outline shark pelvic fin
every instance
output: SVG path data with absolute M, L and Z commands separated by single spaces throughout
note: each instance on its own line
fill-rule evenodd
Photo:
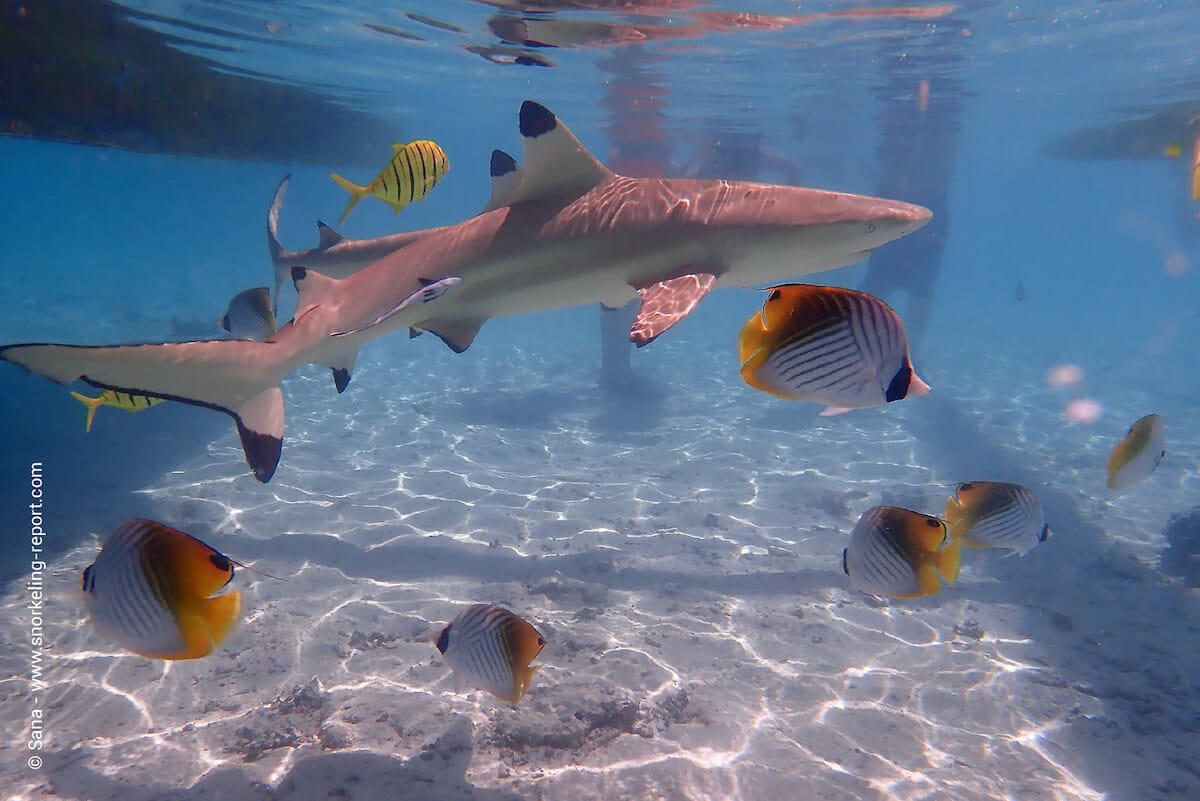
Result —
M 552 198 L 574 199 L 611 178 L 613 174 L 593 155 L 553 113 L 536 102 L 527 100 L 521 106 L 519 117 L 524 153 L 524 172 L 518 192 L 509 204 Z
M 491 195 L 487 204 L 480 213 L 485 213 L 508 206 L 518 195 L 525 171 L 520 167 L 512 156 L 501 150 L 493 150 L 491 157 L 490 170 L 492 185 Z
M 471 345 L 486 319 L 470 319 L 466 320 L 452 319 L 434 319 L 421 323 L 419 331 L 427 331 L 436 335 L 449 347 L 456 353 L 462 353 Z
M 350 382 L 356 363 L 358 355 L 358 347 L 339 351 L 323 363 L 331 369 L 336 390 L 340 394 L 344 392 Z
M 671 328 L 688 315 L 707 294 L 716 282 L 716 276 L 707 272 L 684 275 L 637 290 L 642 299 L 640 310 L 631 327 L 630 341 L 638 347 L 643 347 Z
M 326 250 L 343 242 L 346 238 L 342 234 L 321 221 L 317 221 L 317 226 L 319 238 L 318 249 L 322 251 Z

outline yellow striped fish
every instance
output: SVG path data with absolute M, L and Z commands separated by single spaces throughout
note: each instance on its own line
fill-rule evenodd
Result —
M 446 626 L 429 630 L 428 634 L 454 674 L 456 691 L 461 692 L 464 685 L 484 690 L 515 706 L 526 692 L 537 666 L 530 665 L 544 647 L 545 640 L 532 625 L 507 609 L 492 604 L 476 604 L 467 608 Z
M 936 594 L 941 589 L 943 580 L 953 587 L 959 574 L 962 542 L 950 538 L 945 520 L 895 506 L 877 506 L 866 511 L 853 529 L 849 545 L 843 552 L 843 570 L 854 589 L 871 595 L 907 599 Z
M 967 547 L 1007 549 L 1011 555 L 1023 556 L 1052 535 L 1045 518 L 1045 514 L 1040 501 L 1030 489 L 1021 485 L 999 482 L 976 482 L 959 483 L 954 495 L 948 498 L 945 513 L 952 537 Z
M 87 407 L 86 426 L 86 431 L 90 432 L 97 409 L 102 406 L 109 406 L 129 412 L 139 412 L 163 402 L 165 399 L 146 395 L 134 394 L 112 390 L 104 390 L 98 397 L 91 397 L 72 391 L 71 395 Z
M 82 572 L 82 587 L 85 604 L 97 634 L 133 653 L 150 658 L 176 660 L 204 657 L 224 641 L 240 619 L 241 597 L 238 591 L 212 597 L 232 580 L 236 563 L 194 537 L 155 521 L 133 518 L 118 526 L 105 543 L 95 562 Z
M 1165 456 L 1165 426 L 1161 417 L 1155 413 L 1141 418 L 1131 426 L 1123 439 L 1113 448 L 1107 463 L 1107 485 L 1110 490 L 1120 490 L 1146 479 L 1157 467 Z
M 366 186 L 359 186 L 335 173 L 331 174 L 332 179 L 352 196 L 339 224 L 343 223 L 356 205 L 365 197 L 371 194 L 391 206 L 396 214 L 411 202 L 423 200 L 449 169 L 448 158 L 440 146 L 431 140 L 417 140 L 407 144 L 393 143 L 394 156 L 386 167 Z
M 742 378 L 753 387 L 784 398 L 824 403 L 823 416 L 840 414 L 851 409 L 875 407 L 908 397 L 927 394 L 931 388 L 914 373 L 903 324 L 898 315 L 882 300 L 850 289 L 798 284 L 771 287 L 761 312 L 750 316 L 738 339 Z

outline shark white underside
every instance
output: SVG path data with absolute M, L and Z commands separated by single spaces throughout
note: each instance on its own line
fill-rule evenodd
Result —
M 235 418 L 248 462 L 259 481 L 271 479 L 281 454 L 284 415 L 280 381 L 297 367 L 312 362 L 332 369 L 338 392 L 345 389 L 362 343 L 391 331 L 433 332 L 457 352 L 468 348 L 487 319 L 599 302 L 614 308 L 640 296 L 643 302 L 630 339 L 644 346 L 684 318 L 712 288 L 775 282 L 860 261 L 874 248 L 918 229 L 932 217 L 928 209 L 892 200 L 795 187 L 715 180 L 638 179 L 611 174 L 544 106 L 526 100 L 519 113 L 525 160 L 523 168 L 501 150 L 491 156 L 492 198 L 481 213 L 459 224 L 412 234 L 400 249 L 338 281 L 300 264 L 289 269 L 299 294 L 295 318 L 264 343 L 231 340 L 104 347 L 34 344 L 13 345 L 0 349 L 1 358 L 63 384 L 81 379 L 98 386 L 221 409 Z M 428 302 L 404 303 L 426 285 L 456 277 L 450 290 Z M 269 241 L 276 243 L 269 219 Z

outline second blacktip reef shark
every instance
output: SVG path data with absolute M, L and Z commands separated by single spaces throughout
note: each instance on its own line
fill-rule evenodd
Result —
M 221 340 L 113 346 L 21 344 L 0 348 L 0 358 L 64 385 L 80 379 L 97 387 L 164 398 L 220 410 L 234 418 L 248 464 L 259 481 L 269 482 L 279 463 L 284 430 L 283 377 L 310 362 L 332 369 L 338 392 L 346 388 L 361 345 L 393 330 L 434 333 L 458 353 L 468 348 L 487 319 L 600 302 L 615 309 L 640 296 L 642 304 L 629 338 L 643 346 L 683 319 L 714 286 L 750 287 L 858 262 L 877 247 L 917 230 L 933 216 L 927 208 L 892 200 L 796 187 L 721 180 L 634 178 L 612 174 L 545 106 L 526 100 L 518 113 L 525 160 L 523 168 L 502 151 L 492 151 L 492 197 L 481 213 L 463 222 L 417 236 L 398 250 L 339 280 L 299 265 L 290 270 L 299 295 L 295 317 L 265 342 Z M 421 293 L 434 284 L 444 288 L 425 303 Z

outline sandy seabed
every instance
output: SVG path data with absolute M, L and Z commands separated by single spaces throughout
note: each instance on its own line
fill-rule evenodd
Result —
M 32 772 L 24 743 L 31 706 L 24 587 L 12 587 L 3 601 L 0 714 L 9 735 L 0 753 L 6 798 L 185 799 L 1023 799 L 1193 799 L 1200 796 L 1200 598 L 1156 569 L 1166 518 L 1200 499 L 1194 456 L 1169 459 L 1151 480 L 1118 497 L 1103 491 L 1103 462 L 1111 445 L 1149 401 L 1135 392 L 1094 427 L 1065 424 L 1062 392 L 1044 386 L 1040 371 L 940 354 L 937 363 L 976 365 L 953 378 L 927 374 L 935 394 L 879 409 L 820 419 L 811 406 L 775 400 L 742 386 L 724 353 L 666 338 L 636 364 L 650 388 L 616 403 L 595 390 L 593 353 L 567 350 L 552 357 L 494 342 L 457 357 L 424 340 L 368 351 L 347 394 L 335 397 L 327 371 L 309 368 L 287 381 L 288 429 L 281 468 L 265 487 L 248 474 L 232 431 L 177 470 L 123 499 L 78 497 L 78 503 L 120 505 L 193 533 L 228 555 L 288 580 L 238 572 L 247 618 L 221 649 L 203 660 L 166 664 L 119 653 L 92 633 L 76 597 L 79 573 L 100 547 L 97 536 L 51 565 L 44 765 Z M 1022 481 L 1039 491 L 1056 536 L 1021 560 L 972 550 L 957 586 L 918 602 L 879 602 L 848 589 L 840 555 L 858 515 L 882 502 L 939 514 L 955 482 L 982 479 Z M 481 693 L 460 694 L 424 631 L 473 602 L 499 602 L 530 620 L 548 639 L 533 688 L 516 709 Z M 1167 416 L 1170 451 L 1195 455 L 1200 420 Z

